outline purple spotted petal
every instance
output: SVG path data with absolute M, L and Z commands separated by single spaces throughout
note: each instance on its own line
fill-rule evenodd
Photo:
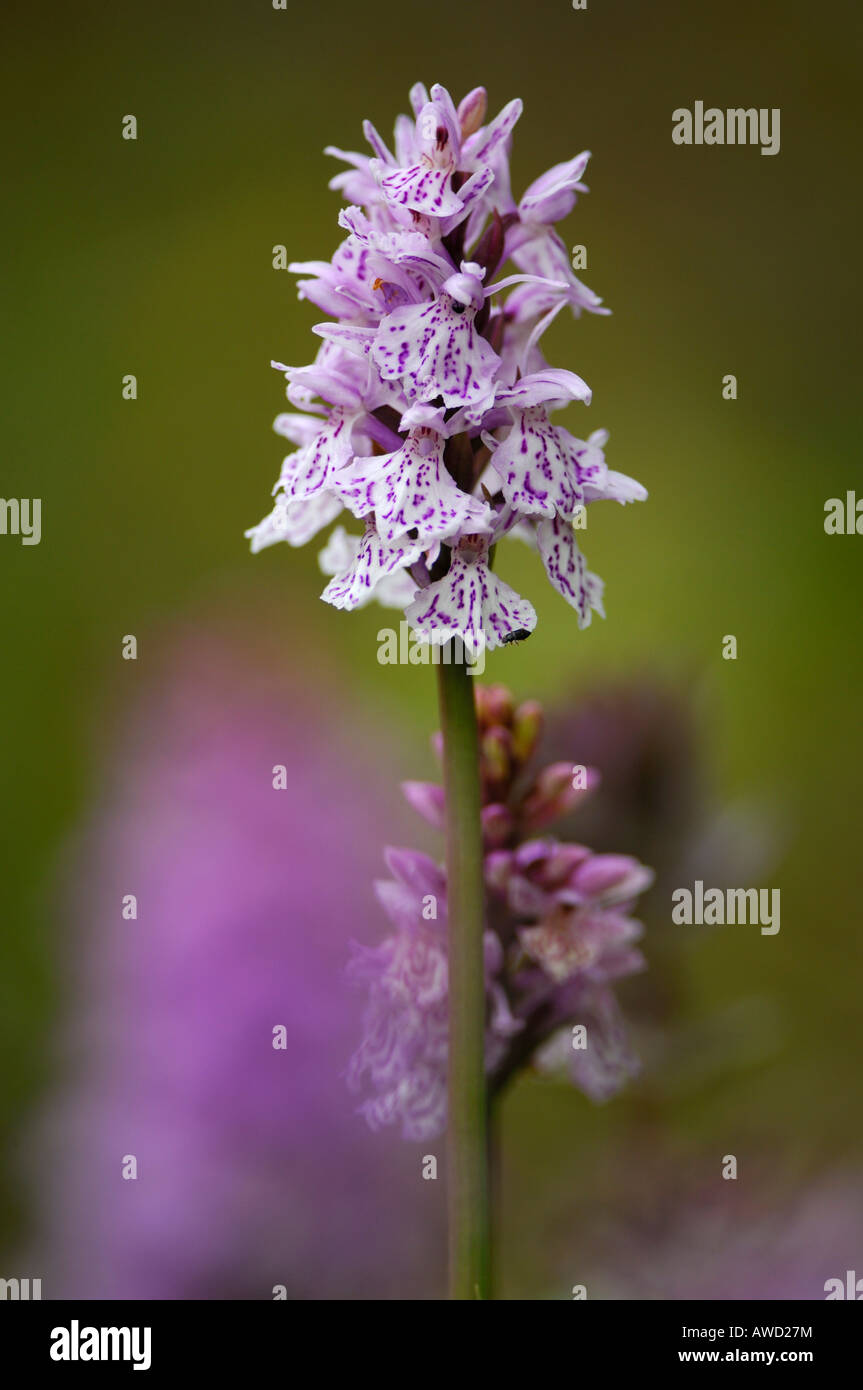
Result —
M 475 330 L 475 312 L 468 307 L 459 314 L 448 295 L 428 304 L 398 308 L 382 320 L 372 346 L 372 357 L 383 378 L 401 381 L 407 399 L 430 402 L 440 396 L 448 408 L 477 403 L 492 396 L 495 372 L 500 360 L 497 354 Z
M 406 611 L 406 617 L 414 630 L 430 643 L 441 644 L 453 637 L 460 637 L 469 652 L 477 652 L 487 647 L 491 650 L 506 642 L 529 634 L 537 624 L 534 607 L 490 570 L 484 551 L 478 555 L 469 547 L 453 551 L 450 569 L 446 576 L 424 589 Z
M 357 413 L 343 408 L 334 408 L 315 439 L 303 449 L 286 459 L 279 485 L 288 502 L 297 502 L 314 497 L 328 482 L 333 471 L 347 463 L 352 456 L 352 430 Z
M 577 545 L 572 525 L 556 516 L 553 520 L 543 520 L 537 524 L 538 547 L 550 581 L 557 590 L 576 611 L 580 629 L 590 625 L 593 610 L 604 616 L 602 600 L 603 580 L 588 571 L 584 558 Z
M 391 169 L 384 160 L 372 161 L 372 170 L 379 179 L 382 191 L 389 205 L 432 217 L 446 217 L 462 211 L 462 202 L 451 186 L 451 178 L 457 166 L 459 151 L 458 125 L 456 113 L 448 93 L 439 88 L 433 95 L 434 99 L 423 106 L 417 116 L 415 137 L 419 158 L 407 167 Z
M 586 500 L 614 500 L 622 504 L 646 500 L 648 493 L 644 486 L 627 475 L 607 469 L 604 481 L 599 481 L 595 484 L 591 483 L 585 489 Z
M 256 553 L 273 544 L 283 541 L 294 547 L 303 546 L 339 515 L 342 510 L 341 500 L 322 489 L 314 497 L 291 503 L 283 493 L 278 495 L 272 512 L 255 527 L 245 533 L 250 540 L 252 553 Z
M 452 168 L 436 168 L 425 161 L 406 169 L 394 171 L 381 179 L 381 186 L 388 200 L 409 210 L 436 217 L 445 217 L 462 210 L 461 200 L 450 188 Z
M 481 207 L 483 200 L 495 178 L 494 171 L 489 167 L 483 167 L 470 176 L 460 188 L 458 196 L 462 206 L 461 211 L 452 217 L 443 219 L 440 226 L 441 235 L 445 236 L 463 221 L 470 212 Z
M 558 514 L 566 518 L 572 517 L 576 507 L 585 503 L 583 482 L 588 479 L 598 485 L 605 479 L 601 450 L 591 450 L 564 430 L 551 424 L 544 408 L 539 406 L 513 412 L 514 423 L 492 455 L 491 464 L 500 477 L 504 495 L 511 506 L 524 515 L 552 518 Z
M 466 141 L 462 150 L 464 167 L 474 169 L 488 164 L 496 152 L 509 138 L 516 123 L 522 114 L 523 104 L 520 99 L 514 99 L 504 108 L 494 120 L 477 132 Z
M 399 450 L 388 455 L 354 459 L 351 465 L 334 476 L 334 485 L 345 504 L 358 518 L 374 511 L 376 528 L 382 540 L 389 544 L 412 530 L 424 547 L 464 530 L 475 532 L 487 526 L 492 518 L 489 508 L 459 488 L 446 470 L 443 459 L 444 439 L 432 430 L 421 427 L 414 430 Z
M 375 595 L 376 586 L 399 573 L 418 560 L 423 548 L 415 542 L 388 544 L 382 541 L 371 522 L 367 524 L 355 557 L 345 569 L 331 580 L 321 595 L 324 600 L 341 609 L 353 609 L 362 605 Z

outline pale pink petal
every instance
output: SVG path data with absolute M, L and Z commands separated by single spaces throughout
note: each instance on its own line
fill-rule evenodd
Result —
M 314 496 L 327 484 L 333 471 L 347 463 L 352 456 L 352 431 L 356 413 L 337 407 L 332 411 L 315 439 L 303 449 L 285 460 L 279 484 L 289 502 L 297 502 Z
M 383 543 L 371 524 L 367 524 L 365 532 L 358 545 L 355 556 L 344 570 L 335 576 L 326 587 L 321 596 L 327 602 L 338 608 L 352 609 L 363 605 L 375 596 L 376 586 L 418 560 L 423 549 L 414 542 L 391 545 Z M 332 561 L 332 552 L 329 547 L 321 555 L 321 565 L 325 570 Z
M 552 518 L 557 514 L 571 519 L 576 507 L 585 503 L 584 482 L 598 483 L 605 478 L 601 452 L 577 440 L 566 431 L 551 424 L 544 406 L 535 406 L 524 410 L 513 411 L 514 424 L 492 453 L 491 464 L 499 476 L 505 499 L 522 515 Z
M 294 547 L 304 545 L 342 512 L 342 505 L 338 498 L 325 491 L 321 491 L 313 497 L 300 502 L 290 503 L 284 494 L 278 495 L 272 512 L 255 527 L 244 533 L 251 541 L 251 553 L 256 553 L 273 544 L 283 541 Z
M 500 359 L 488 343 L 475 332 L 475 311 L 468 307 L 459 314 L 449 296 L 444 296 L 429 304 L 402 307 L 383 318 L 375 337 L 371 354 L 383 378 L 400 381 L 409 400 L 431 401 L 440 396 L 449 409 L 491 398 L 495 372 Z
M 472 169 L 488 163 L 497 149 L 508 139 L 523 110 L 523 102 L 517 98 L 508 103 L 493 121 L 478 131 L 465 142 L 463 149 L 464 165 Z
M 333 476 L 333 485 L 348 507 L 359 517 L 374 511 L 376 531 L 388 544 L 409 531 L 416 531 L 416 538 L 426 546 L 464 530 L 479 531 L 491 522 L 491 513 L 487 506 L 460 489 L 446 470 L 443 459 L 444 439 L 434 431 L 421 427 L 413 432 L 398 451 L 384 456 L 356 457 L 348 468 Z
M 415 631 L 432 644 L 443 644 L 453 637 L 459 637 L 469 652 L 475 653 L 487 647 L 490 651 L 503 644 L 526 637 L 536 625 L 536 613 L 532 606 L 490 570 L 484 552 L 478 556 L 468 548 L 466 552 L 460 548 L 453 552 L 450 569 L 446 576 L 422 590 L 415 601 L 406 611 L 406 617 Z
M 589 571 L 576 543 L 573 527 L 565 520 L 557 517 L 552 520 L 544 519 L 537 524 L 538 547 L 550 581 L 577 613 L 580 629 L 589 626 L 593 610 L 604 616 L 602 601 L 603 581 Z

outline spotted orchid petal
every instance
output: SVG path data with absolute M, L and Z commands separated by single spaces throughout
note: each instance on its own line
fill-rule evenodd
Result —
M 465 529 L 478 531 L 491 523 L 489 507 L 458 487 L 445 468 L 443 454 L 445 440 L 433 430 L 420 426 L 412 432 L 400 449 L 387 455 L 354 459 L 350 466 L 334 476 L 334 486 L 347 507 L 360 518 L 374 511 L 376 529 L 383 542 L 392 543 L 410 530 L 425 547 Z
M 319 491 L 313 498 L 291 503 L 283 493 L 277 497 L 272 512 L 256 526 L 244 533 L 251 541 L 251 552 L 256 553 L 278 542 L 285 542 L 293 547 L 303 546 L 340 514 L 343 509 L 340 499 L 325 491 Z
M 471 170 L 488 164 L 500 147 L 504 146 L 522 113 L 524 103 L 519 99 L 514 99 L 487 125 L 483 127 L 465 141 L 462 152 L 464 166 Z
M 452 553 L 450 568 L 446 576 L 423 589 L 406 613 L 407 620 L 422 639 L 437 645 L 458 636 L 469 652 L 475 653 L 487 647 L 492 650 L 503 644 L 527 637 L 536 625 L 536 612 L 532 606 L 489 569 L 487 549 L 463 544 Z
M 551 520 L 541 519 L 536 528 L 538 548 L 550 582 L 575 610 L 580 628 L 589 627 L 593 611 L 604 617 L 602 598 L 603 581 L 587 569 L 584 558 L 577 545 L 572 526 L 559 516 Z
M 358 412 L 336 407 L 330 413 L 316 437 L 305 447 L 286 459 L 277 486 L 288 502 L 295 503 L 312 498 L 324 488 L 334 471 L 345 465 L 353 455 L 352 435 Z
M 604 481 L 590 484 L 585 488 L 586 501 L 601 500 L 614 500 L 623 505 L 634 502 L 647 500 L 647 490 L 636 480 L 626 475 L 613 470 L 607 470 Z
M 429 304 L 402 307 L 383 318 L 374 338 L 371 354 L 382 378 L 400 381 L 408 399 L 429 402 L 439 397 L 451 408 L 493 399 L 494 375 L 500 359 L 490 345 L 475 329 L 475 309 L 458 306 L 447 294 Z
M 363 535 L 355 549 L 350 543 L 353 538 L 335 535 L 320 556 L 321 568 L 327 573 L 344 558 L 348 562 L 339 568 L 321 595 L 325 601 L 340 609 L 352 609 L 362 606 L 372 598 L 379 598 L 379 585 L 398 577 L 410 580 L 403 572 L 420 558 L 423 548 L 415 542 L 387 544 L 380 539 L 372 523 L 368 521 Z M 415 593 L 417 586 L 411 580 L 411 595 Z
M 434 217 L 446 217 L 462 210 L 462 202 L 451 186 L 451 178 L 456 169 L 459 152 L 459 135 L 456 116 L 451 102 L 434 99 L 424 105 L 417 116 L 416 141 L 419 154 L 418 161 L 405 168 L 392 169 L 382 160 L 372 161 L 372 169 L 378 178 L 387 202 L 412 212 Z
M 605 480 L 605 469 L 601 452 L 577 440 L 564 429 L 552 425 L 543 406 L 534 406 L 512 412 L 514 422 L 503 440 L 494 448 L 494 440 L 487 440 L 494 449 L 490 463 L 500 477 L 504 497 L 521 515 L 571 518 L 577 506 L 583 505 L 585 500 L 584 483 L 589 480 L 599 487 Z

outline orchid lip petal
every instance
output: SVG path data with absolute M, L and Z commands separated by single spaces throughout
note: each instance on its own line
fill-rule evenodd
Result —
M 458 637 L 470 653 L 477 653 L 487 648 L 491 650 L 530 633 L 536 625 L 536 613 L 531 604 L 522 598 L 488 568 L 486 546 L 475 548 L 462 542 L 453 553 L 448 575 L 425 588 L 406 612 L 406 617 L 421 638 L 437 646 Z

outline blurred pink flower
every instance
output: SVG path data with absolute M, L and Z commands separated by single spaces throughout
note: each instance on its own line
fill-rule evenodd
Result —
M 46 1297 L 145 1298 L 270 1298 L 279 1284 L 291 1299 L 421 1297 L 434 1294 L 439 1265 L 437 1184 L 422 1181 L 419 1152 L 374 1139 L 346 1101 L 344 1074 L 358 1024 L 358 1003 L 343 977 L 349 937 L 377 930 L 379 915 L 370 886 L 386 821 L 386 759 L 376 757 L 374 729 L 352 725 L 350 740 L 335 713 L 303 693 L 317 687 L 304 660 L 303 685 L 261 681 L 249 667 L 248 653 L 209 637 L 185 634 L 113 757 L 111 783 L 76 850 L 76 870 L 64 893 L 77 976 L 66 1048 L 69 1074 L 43 1121 L 38 1199 L 45 1205 Z M 123 920 L 120 906 L 128 893 L 137 897 L 137 920 Z M 123 1156 L 136 1156 L 137 1180 L 123 1180 Z M 287 768 L 287 790 L 274 789 L 273 768 Z M 274 1028 L 285 1028 L 286 1048 L 274 1048 Z
M 863 1273 L 863 1191 L 860 1172 L 824 1167 L 804 1181 L 790 1181 L 779 1159 L 766 1160 L 767 1149 L 748 1161 L 746 1180 L 722 1181 L 713 1155 L 688 1155 L 686 1169 L 715 1172 L 715 1179 L 696 1181 L 682 1171 L 681 1155 L 667 1153 L 668 1168 L 657 1181 L 659 1151 L 655 1145 L 650 1165 L 654 1180 L 643 1176 L 643 1151 L 630 1162 L 627 1189 L 611 1197 L 615 1214 L 601 1213 L 588 1237 L 590 1296 L 611 1299 L 824 1301 L 828 1279 L 845 1279 L 848 1269 Z

